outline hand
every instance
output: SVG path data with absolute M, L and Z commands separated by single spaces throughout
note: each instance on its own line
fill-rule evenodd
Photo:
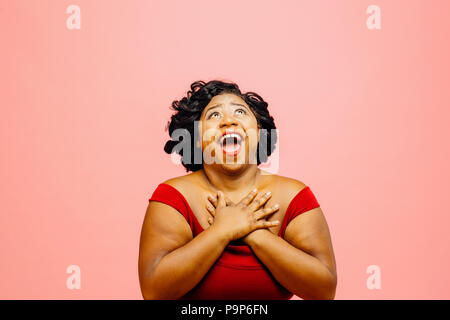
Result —
M 208 211 L 212 216 L 207 220 L 211 225 L 225 234 L 230 241 L 242 238 L 246 244 L 246 236 L 256 230 L 268 228 L 279 224 L 279 221 L 268 222 L 265 218 L 279 210 L 278 204 L 270 208 L 264 208 L 265 204 L 271 196 L 270 192 L 257 196 L 256 189 L 242 199 L 239 203 L 235 204 L 229 199 L 224 197 L 223 193 L 219 191 L 215 198 L 208 195 L 209 202 L 206 207 Z

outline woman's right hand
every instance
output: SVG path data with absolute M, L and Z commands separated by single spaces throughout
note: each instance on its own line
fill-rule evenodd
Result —
M 223 193 L 219 191 L 217 197 L 217 204 L 215 207 L 213 223 L 212 222 L 211 228 L 223 233 L 229 241 L 232 241 L 243 237 L 257 229 L 268 228 L 279 224 L 279 221 L 267 221 L 263 219 L 279 210 L 279 205 L 277 204 L 270 208 L 264 208 L 264 205 L 271 196 L 270 192 L 257 196 L 257 190 L 255 189 L 251 192 L 238 203 L 234 204 L 229 201 L 226 201 Z

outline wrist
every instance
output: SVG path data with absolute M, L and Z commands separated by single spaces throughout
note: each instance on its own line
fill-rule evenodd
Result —
M 217 235 L 221 242 L 222 242 L 226 245 L 227 244 L 231 241 L 231 237 L 228 233 L 223 231 L 219 228 L 213 225 L 208 228 L 209 229 L 213 232 L 213 233 Z
M 264 236 L 267 232 L 271 232 L 269 230 L 264 228 L 265 229 L 259 229 L 255 230 L 250 233 L 245 237 L 244 236 L 243 242 L 249 246 L 251 246 L 255 244 L 261 237 L 261 236 L 264 237 Z

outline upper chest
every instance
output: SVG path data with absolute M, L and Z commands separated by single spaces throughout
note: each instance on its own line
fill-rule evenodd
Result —
M 200 186 L 190 185 L 189 190 L 185 190 L 185 197 L 188 202 L 192 212 L 204 230 L 210 226 L 208 219 L 212 216 L 207 209 L 207 206 L 211 203 L 208 199 L 209 195 L 214 197 L 215 193 L 211 190 Z M 276 188 L 273 186 L 268 185 L 258 188 L 258 193 L 255 199 L 256 199 L 269 191 L 271 192 L 271 196 L 264 205 L 264 206 L 259 209 L 272 207 L 277 203 L 280 207 L 276 212 L 266 218 L 269 221 L 280 220 L 279 224 L 268 229 L 273 233 L 278 235 L 280 229 L 290 202 L 289 194 L 283 193 L 282 188 Z M 230 200 L 236 203 L 246 196 L 246 194 L 235 194 L 227 196 Z

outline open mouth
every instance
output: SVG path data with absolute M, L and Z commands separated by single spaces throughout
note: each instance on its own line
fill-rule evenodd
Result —
M 226 133 L 222 135 L 219 141 L 219 143 L 222 149 L 224 154 L 231 156 L 235 156 L 240 152 L 242 143 L 244 139 L 243 139 L 242 135 L 236 132 L 232 132 L 230 133 Z

